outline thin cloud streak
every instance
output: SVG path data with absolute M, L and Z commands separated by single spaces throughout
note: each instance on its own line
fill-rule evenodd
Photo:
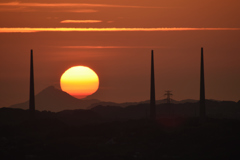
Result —
M 14 7 L 16 6 L 12 7 L 10 6 L 4 7 L 6 6 L 0 6 L 0 12 L 42 12 L 42 10 L 38 8 L 22 7 Z M 52 9 L 48 8 L 51 9 L 47 11 L 48 12 L 65 12 L 80 13 L 93 13 L 98 12 L 98 10 L 90 9 L 79 9 L 81 8 L 77 9 L 72 8 L 70 9 L 61 9 L 60 11 L 58 7 L 58 9 L 54 9 L 50 8 Z M 45 11 L 46 13 L 46 9 Z
M 137 6 L 119 5 L 103 4 L 97 4 L 81 3 L 26 3 L 14 2 L 11 2 L 7 3 L 0 3 L 0 6 L 13 6 L 30 7 L 103 7 L 120 8 L 164 8 L 166 7 L 161 7 L 145 6 Z
M 59 48 L 75 49 L 122 49 L 120 48 L 124 49 L 128 49 L 141 48 L 147 48 L 145 49 L 152 48 L 164 48 L 166 47 L 156 46 L 63 46 Z
M 64 20 L 59 23 L 100 23 L 103 21 L 99 20 Z
M 0 33 L 22 33 L 41 32 L 149 32 L 168 31 L 239 31 L 240 29 L 240 28 L 0 28 Z
M 77 10 L 68 10 L 54 11 L 57 12 L 67 12 L 80 13 L 91 13 L 98 12 L 98 10 L 88 9 L 81 9 Z
M 10 8 L 12 7 L 7 7 L 5 8 L 1 7 L 0 10 L 0 12 L 35 12 L 36 10 L 35 9 L 31 9 L 22 7 L 17 7 L 19 8 L 14 7 Z

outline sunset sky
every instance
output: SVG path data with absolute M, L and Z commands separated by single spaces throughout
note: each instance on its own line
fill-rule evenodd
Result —
M 60 77 L 68 68 L 78 65 L 88 66 L 99 75 L 99 90 L 90 97 L 105 101 L 122 102 L 130 102 L 147 100 L 150 96 L 150 55 L 153 48 L 155 56 L 155 67 L 156 99 L 163 99 L 165 90 L 172 90 L 173 98 L 177 100 L 188 99 L 199 99 L 200 77 L 200 55 L 201 47 L 204 47 L 206 99 L 239 101 L 240 97 L 240 4 L 240 0 L 170 0 L 166 1 L 160 0 L 87 0 L 83 1 L 71 0 L 31 0 L 13 1 L 1 0 L 0 5 L 0 90 L 0 107 L 4 107 L 29 100 L 30 49 L 33 49 L 35 78 L 35 94 L 52 85 L 60 89 Z

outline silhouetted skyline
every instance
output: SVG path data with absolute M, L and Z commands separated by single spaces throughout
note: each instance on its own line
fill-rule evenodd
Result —
M 240 73 L 240 47 L 239 43 L 240 31 L 240 1 L 232 0 L 211 1 L 207 0 L 171 0 L 167 1 L 151 0 L 132 1 L 126 0 L 117 1 L 107 0 L 84 0 L 80 2 L 76 0 L 32 0 L 16 0 L 0 2 L 0 60 L 0 160 L 39 159 L 50 160 L 54 159 L 59 160 L 93 159 L 98 160 L 134 159 L 138 160 L 165 159 L 197 159 L 201 160 L 210 159 L 233 159 L 239 156 L 238 148 L 240 143 Z M 86 70 L 75 70 L 69 74 L 66 70 L 75 66 L 85 66 L 91 68 L 92 72 L 97 74 L 94 79 Z M 97 89 L 89 93 L 83 86 L 94 80 Z M 61 86 L 66 82 L 70 84 L 72 90 L 66 90 Z M 84 90 L 80 95 L 79 88 Z M 201 47 L 201 57 L 198 51 Z M 170 91 L 174 91 L 173 97 Z M 83 75 L 78 73 L 88 73 Z M 75 86 L 80 86 L 77 90 Z

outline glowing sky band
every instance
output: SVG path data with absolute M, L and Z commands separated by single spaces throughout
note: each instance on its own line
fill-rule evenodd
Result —
M 103 21 L 99 20 L 64 20 L 59 23 L 100 23 Z
M 0 33 L 22 33 L 41 32 L 124 32 L 128 31 L 132 32 L 147 31 L 145 32 L 154 31 L 239 31 L 240 29 L 240 28 L 0 28 Z

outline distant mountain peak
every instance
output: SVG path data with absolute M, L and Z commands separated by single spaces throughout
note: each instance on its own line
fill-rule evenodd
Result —
M 61 98 L 65 98 L 77 100 L 77 98 L 73 97 L 66 92 L 63 91 L 54 87 L 55 86 L 50 86 L 46 88 L 37 94 L 36 97 L 42 97 L 39 99 L 44 99 L 48 98 L 47 99 L 51 98 L 55 99 L 58 98 L 56 99 Z
M 57 89 L 53 86 L 50 86 L 44 89 L 45 90 L 53 90 Z
M 58 91 L 62 92 L 64 92 L 62 90 L 58 89 L 53 86 L 50 86 L 44 89 L 40 92 L 38 93 L 45 92 L 57 92 L 55 91 L 60 92 Z
M 68 94 L 68 93 L 54 87 L 54 86 L 50 86 L 46 88 L 42 90 L 42 91 L 35 95 L 36 109 L 37 110 L 41 110 L 39 111 L 45 110 L 58 112 L 59 111 L 70 109 L 70 110 L 75 109 L 84 109 L 88 108 L 92 104 L 100 102 L 99 100 L 95 100 L 87 99 L 89 100 L 78 99 Z M 23 103 L 17 104 L 10 106 L 10 108 L 17 108 L 28 109 L 29 103 L 28 101 Z

